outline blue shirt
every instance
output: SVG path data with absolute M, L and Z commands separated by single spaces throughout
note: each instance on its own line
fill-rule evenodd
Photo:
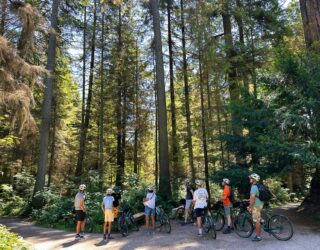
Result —
M 110 195 L 111 196 L 105 196 L 103 199 L 104 206 L 105 210 L 112 210 L 113 205 L 114 197 Z
M 252 185 L 251 188 L 250 195 L 255 195 L 255 198 L 253 206 L 257 208 L 262 208 L 264 203 L 258 198 L 259 194 L 259 190 L 257 185 Z

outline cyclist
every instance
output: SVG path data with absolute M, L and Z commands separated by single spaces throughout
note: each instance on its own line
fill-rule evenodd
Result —
M 85 223 L 86 217 L 86 210 L 84 202 L 85 198 L 85 194 L 86 186 L 85 184 L 81 184 L 79 187 L 79 191 L 76 195 L 75 197 L 74 204 L 76 216 L 76 222 L 77 220 L 76 229 L 76 239 L 79 240 L 84 238 L 83 233 L 81 236 L 81 231 L 84 232 Z
M 113 191 L 112 195 L 114 199 L 113 206 L 113 212 L 115 220 L 117 217 L 118 219 L 119 211 L 119 205 L 122 197 L 121 196 L 121 188 L 119 186 L 115 186 L 113 189 Z
M 146 233 L 145 231 L 146 236 L 150 235 L 149 226 L 149 216 L 151 216 L 152 222 L 152 235 L 156 234 L 155 233 L 155 209 L 156 195 L 153 186 L 149 186 L 147 189 L 147 194 L 145 198 L 143 199 L 143 203 L 145 207 L 145 213 L 146 229 Z
M 185 220 L 183 224 L 181 225 L 185 225 L 187 224 L 187 220 L 189 212 L 189 211 L 191 207 L 192 202 L 194 193 L 194 189 L 191 184 L 191 180 L 188 178 L 186 178 L 185 181 L 186 194 L 185 209 Z
M 224 178 L 222 182 L 223 190 L 221 199 L 223 203 L 225 216 L 227 220 L 227 227 L 223 232 L 223 234 L 228 234 L 232 232 L 231 227 L 232 223 L 231 218 L 231 213 L 233 205 L 230 198 L 231 194 L 230 180 L 226 178 Z
M 208 193 L 206 189 L 204 188 L 203 187 L 203 181 L 198 179 L 198 180 L 195 181 L 197 188 L 195 192 L 194 191 L 193 199 L 194 207 L 197 219 L 198 232 L 198 236 L 202 236 L 202 216 L 204 216 L 206 207 L 207 207 Z
M 261 218 L 261 211 L 263 207 L 264 203 L 259 199 L 259 190 L 257 184 L 260 180 L 260 176 L 254 173 L 249 176 L 249 177 L 251 185 L 250 196 L 250 204 L 248 208 L 249 211 L 252 215 L 253 222 L 255 223 L 256 227 L 256 236 L 250 239 L 253 241 L 260 241 L 262 240 L 261 235 L 261 226 L 260 222 Z
M 103 212 L 104 216 L 104 234 L 103 239 L 106 240 L 107 238 L 106 233 L 106 229 L 108 223 L 108 239 L 112 239 L 111 234 L 110 236 L 111 230 L 111 225 L 114 220 L 113 209 L 114 198 L 112 195 L 113 190 L 110 188 L 108 188 L 106 192 L 106 196 L 104 197 L 102 202 L 101 204 L 101 208 Z

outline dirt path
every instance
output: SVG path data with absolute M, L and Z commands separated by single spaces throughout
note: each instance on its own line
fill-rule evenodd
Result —
M 299 225 L 294 225 L 295 232 L 293 238 L 287 242 L 282 242 L 269 235 L 265 231 L 263 234 L 264 241 L 254 243 L 247 239 L 240 238 L 234 233 L 228 235 L 224 235 L 218 231 L 217 239 L 213 240 L 209 237 L 198 238 L 196 235 L 197 230 L 193 225 L 181 226 L 177 222 L 172 222 L 172 234 L 158 232 L 152 237 L 145 237 L 143 228 L 138 232 L 132 232 L 128 237 L 124 238 L 118 234 L 114 234 L 114 239 L 107 242 L 102 241 L 102 234 L 88 234 L 84 240 L 80 241 L 74 240 L 74 233 L 69 233 L 62 231 L 39 227 L 35 226 L 28 222 L 17 219 L 0 219 L 0 223 L 5 225 L 12 231 L 20 234 L 25 240 L 33 245 L 35 250 L 55 250 L 62 249 L 73 250 L 110 249 L 114 250 L 118 249 L 125 250 L 140 249 L 138 250 L 157 249 L 172 249 L 176 250 L 181 249 L 257 249 L 279 249 L 283 250 L 304 249 L 313 250 L 320 249 L 320 226 L 314 225 L 314 227 Z M 289 216 L 294 215 L 293 211 L 296 205 L 290 204 L 277 211 L 288 215 L 293 222 L 297 221 L 297 216 Z

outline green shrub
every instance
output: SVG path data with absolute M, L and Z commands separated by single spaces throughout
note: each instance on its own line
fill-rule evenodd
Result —
M 270 192 L 271 191 L 274 196 L 274 203 L 278 204 L 282 204 L 290 201 L 290 195 L 287 189 L 283 188 L 282 185 L 281 181 L 275 178 L 276 179 L 267 179 L 263 181 L 269 188 Z
M 24 242 L 23 241 L 21 237 L 20 237 L 16 234 L 9 232 L 6 227 L 0 224 L 0 249 L 5 250 L 27 250 L 28 248 Z
M 23 209 L 26 203 L 24 199 L 19 196 L 18 197 L 14 191 L 13 192 L 13 188 L 11 185 L 3 184 L 0 187 L 1 198 L 0 199 L 0 216 L 4 216 L 8 215 L 15 216 L 19 215 Z

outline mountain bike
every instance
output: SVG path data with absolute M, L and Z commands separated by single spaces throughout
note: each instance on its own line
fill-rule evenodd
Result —
M 155 217 L 156 223 L 160 224 L 156 227 L 158 227 L 161 229 L 159 230 L 164 230 L 164 232 L 169 233 L 167 234 L 171 233 L 171 226 L 170 221 L 168 216 L 164 211 L 162 207 L 163 206 L 157 206 L 156 209 L 156 213 Z
M 121 211 L 117 220 L 118 224 L 118 229 L 121 234 L 125 237 L 128 235 L 130 229 L 131 230 L 139 231 L 139 228 L 134 219 L 133 214 L 132 208 L 128 206 L 129 207 L 126 207 Z
M 76 214 L 72 212 L 69 212 L 64 218 L 65 224 L 65 228 L 69 229 L 70 231 L 75 229 L 77 222 L 76 218 Z M 88 233 L 92 233 L 93 229 L 93 221 L 90 215 L 91 214 L 86 213 L 86 221 L 85 225 L 84 232 Z
M 202 221 L 203 229 L 205 233 L 210 234 L 213 239 L 216 239 L 216 231 L 214 221 L 211 214 L 210 213 L 208 209 L 205 209 L 205 211 L 203 215 L 201 217 Z
M 219 201 L 220 202 L 216 202 L 212 207 L 210 211 L 211 213 L 212 219 L 214 220 L 215 228 L 216 231 L 220 231 L 224 228 L 225 222 L 224 210 L 223 203 Z
M 282 215 L 277 215 L 279 214 L 272 215 L 269 208 L 269 204 L 266 203 L 264 208 L 262 211 L 262 217 L 265 218 L 260 221 L 263 231 L 267 232 L 273 236 L 277 239 L 283 241 L 287 241 L 291 239 L 293 235 L 293 227 L 291 221 L 286 216 Z M 249 202 L 243 202 L 241 205 L 241 211 L 235 219 L 234 223 L 234 227 L 236 232 L 240 237 L 247 238 L 251 236 L 255 228 L 255 224 L 253 223 L 252 216 L 247 209 L 249 205 Z
M 181 207 L 180 207 L 177 209 L 175 218 L 181 222 L 184 222 L 185 220 L 185 206 Z M 187 222 L 190 223 L 194 223 L 196 219 L 195 213 L 193 207 L 193 205 L 191 205 L 188 212 Z

